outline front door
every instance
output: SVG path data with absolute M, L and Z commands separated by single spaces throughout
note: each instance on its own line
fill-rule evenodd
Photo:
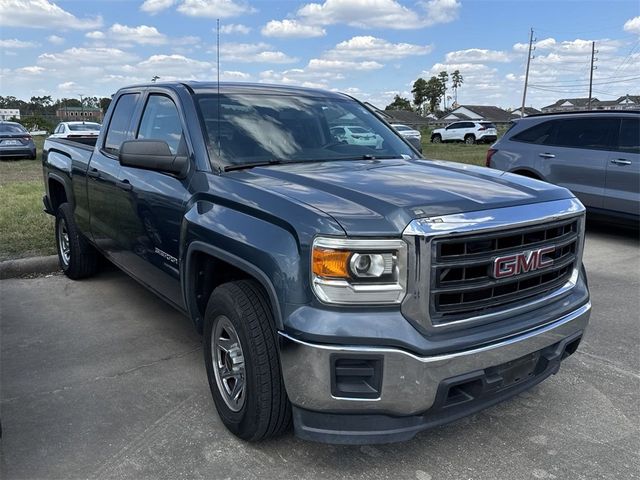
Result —
M 133 275 L 179 307 L 184 308 L 180 286 L 180 271 L 178 262 L 180 257 L 180 233 L 188 187 L 189 177 L 181 178 L 171 174 L 131 167 L 122 166 L 119 175 L 119 183 L 126 194 L 127 201 L 120 213 L 122 231 L 120 251 L 118 261 L 123 264 Z M 168 96 L 157 93 L 150 93 L 147 99 L 136 136 L 140 139 L 152 139 L 166 141 L 173 154 L 189 155 L 182 120 L 175 103 Z

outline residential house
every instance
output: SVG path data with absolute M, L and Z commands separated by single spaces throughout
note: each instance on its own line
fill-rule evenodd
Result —
M 583 97 L 579 98 L 566 98 L 560 99 L 553 104 L 542 107 L 542 113 L 550 113 L 570 111 L 578 111 L 587 110 L 589 106 L 589 97 Z M 591 98 L 591 108 L 594 108 L 595 104 L 600 101 L 596 98 Z
M 615 100 L 605 101 L 599 101 L 594 104 L 592 104 L 592 108 L 596 110 L 629 110 L 633 109 L 637 110 L 640 109 L 640 95 L 626 95 L 622 96 Z
M 523 111 L 522 107 L 520 107 L 516 109 L 511 111 L 511 115 L 515 118 L 519 118 L 523 116 L 527 117 L 525 116 L 540 114 L 543 112 L 533 107 L 525 107 L 524 110 L 524 115 L 521 115 L 522 110 Z
M 0 109 L 0 120 L 10 120 L 13 118 L 18 119 L 22 118 L 20 116 L 20 110 L 18 109 Z
M 506 124 L 510 123 L 514 116 L 508 111 L 496 106 L 482 105 L 458 105 L 455 109 L 438 119 L 437 124 L 448 124 L 455 121 L 465 120 L 484 121 L 489 121 L 498 124 Z

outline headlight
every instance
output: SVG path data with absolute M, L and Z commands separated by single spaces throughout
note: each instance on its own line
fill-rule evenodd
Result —
M 312 285 L 315 293 L 322 302 L 336 304 L 399 304 L 404 297 L 406 289 L 406 245 L 404 241 L 396 239 L 383 239 L 369 240 L 317 237 L 313 243 L 312 256 Z

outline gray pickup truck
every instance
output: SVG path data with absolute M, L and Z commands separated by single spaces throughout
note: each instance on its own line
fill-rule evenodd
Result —
M 587 326 L 591 307 L 582 258 L 584 238 L 584 207 L 568 190 L 532 179 L 480 167 L 427 160 L 363 104 L 343 94 L 297 88 L 245 84 L 175 83 L 134 86 L 120 90 L 114 97 L 95 146 L 58 138 L 46 140 L 43 157 L 46 211 L 54 216 L 60 267 L 74 280 L 96 273 L 101 254 L 191 319 L 203 336 L 205 366 L 214 402 L 223 423 L 238 437 L 254 441 L 274 436 L 291 427 L 302 438 L 333 443 L 376 443 L 406 440 L 421 430 L 458 419 L 522 392 L 558 371 L 561 361 L 576 350 Z M 335 125 L 357 125 L 380 137 L 375 145 L 348 144 L 330 134 Z

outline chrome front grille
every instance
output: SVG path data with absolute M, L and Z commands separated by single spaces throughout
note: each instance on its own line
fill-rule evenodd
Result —
M 495 232 L 438 238 L 432 242 L 431 281 L 431 320 L 434 325 L 449 323 L 471 316 L 484 315 L 509 307 L 511 303 L 527 301 L 561 287 L 569 280 L 575 268 L 579 239 L 579 224 L 577 218 L 514 229 L 503 230 Z M 492 275 L 495 259 L 538 250 L 547 247 L 554 247 L 553 252 L 544 254 L 544 260 L 550 266 L 504 278 L 496 278 Z
M 416 219 L 404 229 L 403 238 L 408 245 L 407 293 L 402 303 L 402 314 L 425 333 L 435 333 L 501 321 L 508 321 L 515 316 L 540 308 L 569 294 L 577 284 L 581 267 L 584 236 L 585 207 L 574 197 L 545 202 Z M 526 262 L 512 275 L 502 275 L 503 270 L 495 270 L 505 258 L 517 257 L 528 263 L 534 251 L 540 261 L 533 269 Z M 535 325 L 535 315 L 528 324 Z

